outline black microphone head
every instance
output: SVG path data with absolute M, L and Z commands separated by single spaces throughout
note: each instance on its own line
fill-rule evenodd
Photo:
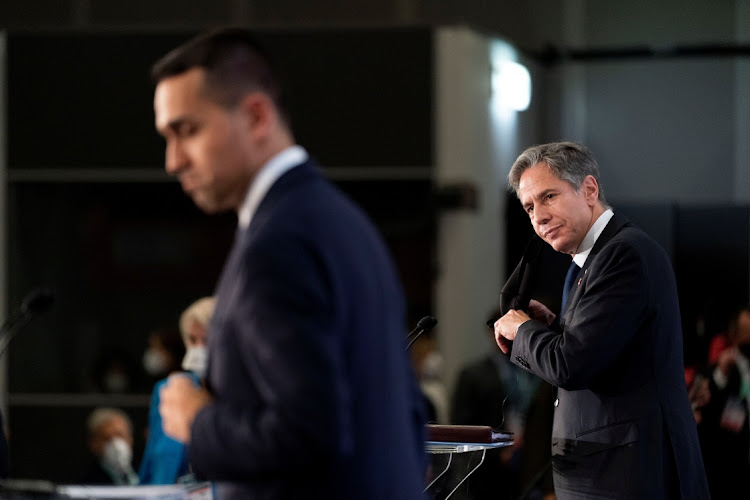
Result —
M 437 323 L 437 319 L 431 316 L 426 316 L 419 320 L 417 324 L 417 328 L 425 332 L 429 332 Z
M 49 287 L 44 286 L 35 289 L 28 293 L 21 303 L 20 309 L 22 314 L 38 315 L 48 311 L 54 303 L 55 299 L 55 295 L 54 290 Z

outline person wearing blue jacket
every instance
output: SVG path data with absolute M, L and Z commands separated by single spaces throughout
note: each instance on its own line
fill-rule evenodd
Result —
M 149 409 L 149 434 L 139 472 L 139 484 L 171 484 L 189 480 L 191 476 L 187 455 L 187 449 L 184 444 L 173 439 L 164 433 L 159 409 L 161 388 L 166 385 L 168 378 L 164 378 L 156 383 L 153 389 Z M 214 297 L 204 297 L 191 304 L 180 316 L 180 331 L 187 350 L 182 365 L 187 375 L 196 387 L 200 387 L 206 370 L 206 330 L 213 311 L 215 301 Z

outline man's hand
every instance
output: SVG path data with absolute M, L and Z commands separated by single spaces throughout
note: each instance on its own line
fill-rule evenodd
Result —
M 159 409 L 162 420 L 162 426 L 165 434 L 182 443 L 189 443 L 191 434 L 191 427 L 194 419 L 199 410 L 210 403 L 212 399 L 207 390 L 196 386 L 192 380 L 185 375 L 177 374 L 169 377 L 166 385 L 161 388 Z
M 525 312 L 518 310 L 511 310 L 494 323 L 494 332 L 496 341 L 503 353 L 508 354 L 510 350 L 510 345 L 509 341 L 514 341 L 518 327 L 523 323 L 531 319 Z

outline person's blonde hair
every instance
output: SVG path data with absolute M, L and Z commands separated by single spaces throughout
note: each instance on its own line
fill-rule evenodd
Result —
M 196 321 L 205 328 L 207 328 L 214 311 L 216 299 L 212 296 L 199 299 L 191 304 L 180 316 L 179 326 L 182 337 L 185 339 L 189 332 L 192 321 Z

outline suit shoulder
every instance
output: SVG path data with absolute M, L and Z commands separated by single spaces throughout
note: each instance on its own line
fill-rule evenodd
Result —
M 666 256 L 666 252 L 662 246 L 640 227 L 632 224 L 627 224 L 610 239 L 603 247 L 621 247 L 630 248 L 638 253 L 649 252 L 655 252 L 663 254 Z
M 603 245 L 596 257 L 595 262 L 606 267 L 613 265 L 620 267 L 624 265 L 631 270 L 639 269 L 647 275 L 660 276 L 665 278 L 670 275 L 673 277 L 673 267 L 670 257 L 661 245 L 644 231 L 635 225 L 628 224 Z

